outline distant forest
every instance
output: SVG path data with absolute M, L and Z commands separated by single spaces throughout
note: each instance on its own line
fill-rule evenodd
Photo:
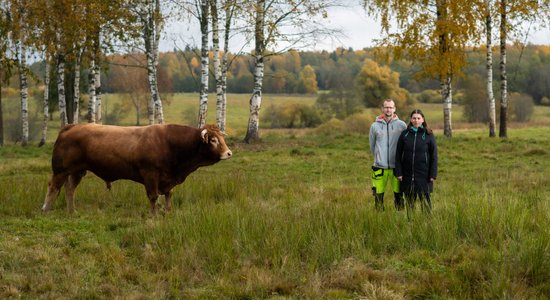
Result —
M 377 49 L 369 48 L 359 50 L 339 48 L 333 51 L 290 51 L 283 54 L 271 56 L 266 62 L 263 93 L 306 94 L 314 94 L 320 91 L 345 90 L 354 91 L 357 87 L 357 78 L 367 58 L 382 66 L 386 65 L 395 73 L 399 74 L 399 86 L 413 95 L 428 90 L 439 90 L 439 80 L 417 77 L 418 67 L 409 61 L 402 60 L 386 63 Z M 535 104 L 550 105 L 550 46 L 528 45 L 522 48 L 519 44 L 508 47 L 508 75 L 510 92 L 529 95 Z M 184 51 L 168 52 L 160 53 L 159 68 L 159 88 L 162 93 L 199 92 L 200 66 L 199 50 L 189 48 Z M 143 54 L 127 54 L 125 55 L 112 55 L 106 58 L 102 70 L 102 93 L 124 93 L 143 89 L 143 94 L 148 92 L 147 74 Z M 249 55 L 234 55 L 230 54 L 231 65 L 228 74 L 228 93 L 251 93 L 253 85 L 253 58 Z M 468 63 L 463 74 L 454 81 L 454 90 L 458 93 L 478 82 L 483 82 L 486 73 L 484 51 L 472 49 L 467 53 Z M 33 84 L 40 85 L 38 80 L 43 77 L 44 64 L 36 61 L 31 68 L 37 80 Z M 499 70 L 499 53 L 494 50 L 494 85 L 498 86 Z M 86 92 L 88 83 L 86 69 L 81 74 L 81 90 Z M 56 86 L 53 80 L 50 87 L 51 99 L 56 99 Z M 210 74 L 210 93 L 215 93 L 214 75 Z M 67 80 L 66 93 L 71 94 L 71 80 Z M 17 88 L 17 80 L 11 80 L 11 87 Z M 316 81 L 316 85 L 307 84 L 312 80 Z M 485 88 L 480 86 L 480 92 Z M 453 101 L 459 101 L 459 96 Z
M 290 51 L 284 54 L 270 57 L 266 62 L 263 93 L 311 93 L 339 89 L 355 89 L 357 77 L 366 59 L 371 59 L 382 65 L 387 65 L 374 48 L 358 50 L 340 48 L 334 51 Z M 542 46 L 528 45 L 523 48 L 519 46 L 509 46 L 508 55 L 509 91 L 530 95 L 536 104 L 540 104 L 544 97 L 550 98 L 550 46 Z M 188 49 L 185 51 L 161 53 L 159 63 L 159 87 L 162 93 L 199 92 L 200 63 L 199 50 Z M 399 86 L 412 94 L 431 89 L 435 90 L 439 89 L 439 81 L 435 79 L 417 78 L 418 67 L 407 61 L 401 60 L 389 63 L 390 70 L 399 74 Z M 251 56 L 231 56 L 231 65 L 228 75 L 228 93 L 251 93 L 253 85 L 253 60 Z M 111 56 L 109 60 L 117 65 L 112 65 L 103 72 L 103 91 L 109 93 L 124 92 L 124 78 L 127 78 L 131 68 L 121 66 L 144 58 L 134 57 Z M 462 75 L 454 84 L 457 91 L 468 87 L 468 80 L 483 80 L 486 75 L 485 64 L 485 52 L 472 49 L 468 54 L 468 65 Z M 494 50 L 494 83 L 498 86 L 499 68 L 499 52 Z M 303 71 L 310 67 L 314 70 L 317 90 L 308 86 L 307 81 L 312 79 L 308 72 Z M 142 73 L 143 86 L 147 86 L 145 69 L 133 68 L 133 72 Z M 210 75 L 210 92 L 215 91 L 214 76 Z

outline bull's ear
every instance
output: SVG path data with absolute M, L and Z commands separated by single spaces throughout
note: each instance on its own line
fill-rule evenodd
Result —
M 201 136 L 204 143 L 208 143 L 208 131 L 207 129 L 203 129 L 201 132 Z

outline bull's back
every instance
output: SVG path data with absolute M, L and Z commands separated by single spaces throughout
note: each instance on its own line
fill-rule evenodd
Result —
M 105 180 L 112 181 L 119 179 L 129 179 L 140 181 L 139 174 L 140 164 L 147 164 L 147 154 L 151 155 L 151 145 L 158 143 L 158 138 L 162 136 L 160 127 L 156 128 L 150 126 L 144 127 L 125 127 L 91 124 L 82 124 L 63 128 L 56 141 L 52 158 L 52 166 L 54 173 L 67 172 L 71 173 L 83 170 L 89 170 Z

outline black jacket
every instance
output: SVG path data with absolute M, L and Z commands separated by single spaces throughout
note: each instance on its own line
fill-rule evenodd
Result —
M 413 192 L 420 193 L 428 193 L 433 191 L 433 184 L 429 178 L 437 178 L 437 148 L 435 138 L 433 134 L 428 134 L 424 128 L 418 128 L 418 132 L 414 132 L 411 128 L 408 128 L 401 133 L 397 144 L 396 155 L 396 166 L 394 172 L 395 176 L 403 176 L 401 183 L 401 191 L 407 193 Z

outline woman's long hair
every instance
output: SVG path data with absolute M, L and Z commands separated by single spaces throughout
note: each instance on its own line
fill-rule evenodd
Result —
M 412 111 L 410 115 L 410 117 L 411 119 L 414 114 L 420 114 L 424 120 L 422 124 L 423 127 L 427 133 L 428 134 L 432 134 L 433 132 L 431 128 L 428 125 L 426 121 L 426 119 L 423 113 L 420 109 L 416 109 Z M 412 126 L 412 122 L 409 121 L 409 123 L 407 129 L 410 129 Z

